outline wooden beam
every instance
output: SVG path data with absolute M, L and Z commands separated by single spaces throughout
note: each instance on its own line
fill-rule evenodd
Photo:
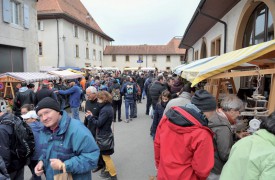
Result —
M 275 69 L 263 69 L 265 70 L 261 70 L 257 71 L 258 70 L 246 71 L 231 72 L 227 72 L 212 76 L 213 77 L 209 77 L 209 79 L 216 79 L 234 77 L 238 77 L 251 76 L 255 76 L 259 74 L 260 73 L 261 75 L 270 74 L 275 74 Z

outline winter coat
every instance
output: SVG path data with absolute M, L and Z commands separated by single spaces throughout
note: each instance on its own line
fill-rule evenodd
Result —
M 203 180 L 207 178 L 214 165 L 214 153 L 212 131 L 207 127 L 207 120 L 199 111 L 185 107 L 172 107 L 162 118 L 157 130 L 154 143 L 155 159 L 158 180 Z M 188 117 L 191 113 L 193 117 Z
M 79 86 L 75 85 L 74 86 L 70 88 L 67 90 L 60 90 L 58 91 L 59 93 L 64 95 L 69 94 L 70 94 L 69 103 L 71 108 L 78 108 L 80 105 L 80 100 L 82 91 Z
M 183 92 L 177 97 L 179 98 L 172 99 L 169 101 L 164 111 L 164 115 L 172 106 L 183 106 L 191 102 L 191 94 L 187 92 Z
M 14 99 L 14 109 L 12 110 L 16 111 L 15 115 L 19 115 L 21 114 L 20 109 L 23 105 L 28 104 L 34 104 L 35 102 L 35 93 L 31 90 L 26 87 L 21 87 L 19 90 L 19 91 L 16 95 Z
M 137 89 L 135 84 L 131 82 L 128 82 L 124 83 L 121 89 L 121 94 L 124 95 L 126 101 L 127 100 L 135 100 L 137 92 Z M 132 89 L 133 87 L 132 93 L 128 93 L 127 91 L 127 87 L 129 86 L 133 86 Z
M 41 122 L 37 121 L 33 122 L 28 124 L 31 128 L 34 135 L 35 143 L 35 151 L 31 158 L 31 160 L 38 160 L 41 154 L 41 149 L 39 144 L 39 140 L 40 132 L 44 127 L 44 126 Z
M 148 77 L 145 81 L 144 86 L 144 90 L 146 94 L 147 97 L 149 94 L 149 85 L 151 85 L 153 80 L 153 78 L 152 77 Z
M 81 121 L 71 118 L 64 110 L 62 116 L 59 122 L 59 127 L 56 132 L 52 132 L 48 127 L 44 127 L 40 134 L 40 143 L 42 155 L 41 154 L 40 160 L 42 160 L 44 164 L 44 170 L 46 174 L 48 180 L 53 180 L 54 174 L 60 173 L 59 171 L 55 171 L 51 168 L 50 163 L 50 159 L 55 158 L 59 159 L 64 162 L 67 172 L 71 173 L 74 180 L 91 180 L 91 170 L 97 167 L 97 165 L 99 154 L 99 150 L 97 145 L 89 130 L 85 127 Z
M 141 77 L 137 78 L 137 81 L 136 81 L 140 88 L 143 89 L 144 88 L 145 78 L 142 78 Z
M 97 128 L 97 134 L 103 135 L 106 134 L 112 133 L 111 125 L 112 125 L 113 118 L 114 114 L 113 112 L 113 108 L 111 104 L 112 103 L 107 103 L 103 104 L 103 107 L 101 107 L 98 117 L 94 116 L 91 116 L 91 115 L 87 117 L 88 121 L 91 121 L 93 125 L 95 125 Z M 114 153 L 114 149 L 110 149 L 112 150 L 101 151 L 101 154 L 106 155 L 110 155 Z
M 232 147 L 229 158 L 227 162 L 223 168 L 220 178 L 222 180 L 274 180 L 275 178 L 275 136 L 266 130 L 264 129 L 260 129 L 251 136 L 245 137 L 240 140 Z
M 100 109 L 97 102 L 97 99 L 93 100 L 94 101 L 90 100 L 87 100 L 86 102 L 85 111 L 91 111 L 94 116 L 98 117 Z M 93 122 L 88 121 L 86 117 L 85 117 L 84 121 L 84 125 L 90 130 L 94 138 L 95 138 L 96 132 L 96 126 L 91 123 Z
M 36 106 L 38 102 L 42 100 L 42 99 L 46 97 L 50 97 L 56 100 L 57 102 L 57 95 L 52 91 L 54 90 L 51 90 L 46 87 L 42 87 L 42 89 L 41 89 L 36 93 L 35 98 L 36 96 L 35 100 L 35 104 Z
M 16 154 L 11 153 L 11 145 L 15 143 L 15 135 L 12 126 L 3 124 L 0 123 L 0 148 L 1 146 L 0 155 L 3 159 L 5 163 L 5 165 L 9 173 L 22 169 L 26 163 L 26 161 L 24 160 L 18 160 L 15 155 Z M 5 113 L 0 117 L 0 121 L 11 120 L 19 117 L 14 116 L 14 115 L 9 113 Z
M 159 99 L 159 97 L 163 91 L 167 89 L 167 87 L 163 84 L 158 81 L 155 81 L 152 85 L 149 90 L 150 92 L 150 97 L 151 95 L 153 109 L 155 109 L 155 107 Z
M 164 105 L 162 103 L 158 103 L 156 106 L 156 109 L 154 111 L 153 122 L 152 126 L 151 133 L 153 136 L 154 138 L 155 136 L 155 134 L 159 123 L 163 115 L 164 110 L 166 106 L 162 106 Z
M 213 131 L 214 135 L 214 139 L 215 157 L 215 162 L 214 167 L 212 170 L 212 172 L 219 175 L 221 172 L 224 165 L 228 159 L 231 148 L 234 144 L 233 139 L 233 133 L 231 129 L 231 126 L 226 116 L 218 112 L 215 112 L 213 116 L 212 115 L 209 119 L 208 127 Z
M 5 163 L 1 156 L 0 157 L 0 180 L 10 180 L 10 178 L 6 168 Z

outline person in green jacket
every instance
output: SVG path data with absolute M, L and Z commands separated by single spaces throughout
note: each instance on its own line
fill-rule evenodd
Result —
M 246 137 L 240 140 L 232 147 L 229 158 L 223 169 L 219 180 L 255 180 L 275 180 L 275 112 L 274 112 L 264 120 L 261 124 L 260 129 L 251 136 Z

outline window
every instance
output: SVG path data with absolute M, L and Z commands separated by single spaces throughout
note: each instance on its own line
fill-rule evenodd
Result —
M 85 30 L 85 40 L 88 41 L 89 41 L 89 31 L 87 30 Z
M 96 34 L 93 34 L 93 43 L 96 44 Z
M 201 60 L 202 59 L 207 57 L 206 46 L 206 45 L 205 41 L 202 41 L 201 49 L 200 56 Z
M 99 60 L 102 61 L 102 51 L 99 51 Z
M 74 37 L 79 37 L 78 34 L 79 33 L 78 30 L 79 32 L 78 27 L 77 25 L 74 25 Z
M 166 56 L 166 62 L 170 62 L 170 56 L 168 56 L 170 55 Z
M 143 55 L 139 55 L 138 60 L 143 60 Z
M 89 59 L 89 49 L 90 48 L 86 47 L 86 59 Z
M 198 60 L 198 53 L 199 55 L 198 51 L 195 51 L 194 60 Z
M 11 23 L 19 25 L 20 21 L 20 3 L 13 1 L 11 1 Z
M 99 37 L 99 44 L 101 47 L 102 43 L 102 39 L 103 38 Z
M 93 60 L 96 60 L 96 51 L 97 50 L 93 49 Z
M 180 62 L 181 64 L 185 63 L 185 61 L 184 56 L 180 56 Z
M 125 61 L 128 62 L 129 62 L 129 55 L 126 55 L 125 58 L 126 58 Z
M 155 62 L 157 61 L 157 56 L 155 55 L 152 56 L 152 61 Z
M 44 26 L 43 21 L 38 21 L 38 30 L 43 31 L 44 30 Z
M 79 57 L 79 46 L 77 45 L 75 45 L 75 57 Z
M 211 56 L 213 56 L 220 55 L 221 43 L 221 38 L 219 38 L 221 37 L 217 38 L 211 42 Z
M 42 42 L 39 42 L 39 56 L 42 56 L 43 54 L 43 49 Z
M 261 4 L 257 6 L 251 15 L 247 24 L 246 27 L 243 40 L 243 47 L 246 47 L 268 41 L 274 39 L 274 34 L 273 19 L 270 11 L 268 7 L 263 3 L 261 3 Z
M 115 62 L 116 60 L 116 55 L 112 55 L 112 61 Z

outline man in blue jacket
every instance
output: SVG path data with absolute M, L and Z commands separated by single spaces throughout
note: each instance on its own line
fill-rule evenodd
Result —
M 79 86 L 74 82 L 76 81 L 68 80 L 69 86 L 72 87 L 67 90 L 58 90 L 57 92 L 60 94 L 65 95 L 69 94 L 70 95 L 69 102 L 73 118 L 76 119 L 80 120 L 79 115 L 79 111 L 81 96 L 82 91 Z
M 35 172 L 37 176 L 41 176 L 44 172 L 47 180 L 53 180 L 55 175 L 61 173 L 63 168 L 65 168 L 67 173 L 71 173 L 74 180 L 92 180 L 91 170 L 97 167 L 97 165 L 99 154 L 99 149 L 92 135 L 89 130 L 85 127 L 81 121 L 72 118 L 64 111 L 60 111 L 60 107 L 58 102 L 51 98 L 46 97 L 37 104 L 36 108 L 36 112 L 45 127 L 41 130 L 39 140 L 42 155 L 40 156 L 39 161 L 35 168 Z

